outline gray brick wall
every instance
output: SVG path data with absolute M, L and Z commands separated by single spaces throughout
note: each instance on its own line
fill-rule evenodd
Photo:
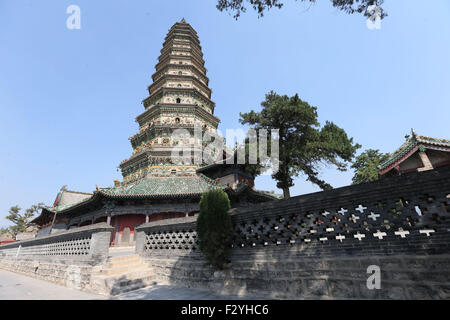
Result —
M 234 226 L 230 265 L 223 271 L 219 272 L 207 267 L 196 243 L 195 218 L 150 223 L 137 228 L 138 235 L 137 250 L 151 265 L 158 278 L 190 287 L 209 288 L 225 293 L 265 295 L 272 298 L 317 299 L 450 299 L 450 293 L 450 167 L 383 180 L 371 183 L 291 198 L 234 210 L 232 216 Z M 366 269 L 371 265 L 379 266 L 381 271 L 381 289 L 368 290 L 366 282 L 369 276 Z

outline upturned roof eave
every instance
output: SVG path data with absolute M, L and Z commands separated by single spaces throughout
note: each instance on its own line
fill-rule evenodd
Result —
M 422 145 L 426 148 L 431 148 L 436 146 L 441 147 L 446 147 L 450 148 L 450 141 L 445 139 L 437 139 L 428 137 L 412 135 L 414 136 L 410 138 L 404 143 L 384 162 L 378 166 L 379 173 L 384 174 L 388 172 L 397 165 L 398 165 L 408 158 L 414 153 L 416 152 L 420 145 Z

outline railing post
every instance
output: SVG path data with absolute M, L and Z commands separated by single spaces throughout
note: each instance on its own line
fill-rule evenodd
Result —
M 91 265 L 98 265 L 104 263 L 107 259 L 109 255 L 109 249 L 111 234 L 113 229 L 111 226 L 111 230 L 107 230 L 99 232 L 92 234 L 90 249 Z
M 136 234 L 136 249 L 135 249 L 137 254 L 141 255 L 144 253 L 145 247 L 146 236 L 145 232 L 138 229 L 135 230 Z

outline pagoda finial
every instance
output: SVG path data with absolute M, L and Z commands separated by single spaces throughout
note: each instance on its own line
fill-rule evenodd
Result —
M 186 23 L 186 22 L 184 18 L 184 16 L 181 21 L 181 23 Z

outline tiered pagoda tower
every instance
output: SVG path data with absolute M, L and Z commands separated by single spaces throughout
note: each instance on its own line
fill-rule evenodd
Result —
M 121 163 L 120 167 L 123 177 L 123 185 L 132 182 L 146 176 L 162 177 L 173 176 L 193 176 L 201 164 L 194 160 L 194 154 L 201 151 L 202 143 L 194 138 L 194 127 L 201 128 L 202 132 L 209 131 L 216 132 L 218 124 L 220 120 L 213 115 L 215 105 L 211 98 L 211 90 L 208 86 L 209 81 L 204 64 L 202 49 L 196 31 L 183 19 L 171 27 L 165 39 L 156 67 L 156 72 L 152 75 L 153 82 L 148 88 L 149 96 L 143 100 L 145 111 L 136 118 L 140 128 L 139 132 L 130 138 L 133 149 L 132 156 Z M 174 148 L 179 149 L 181 145 L 189 146 L 193 151 L 189 159 L 184 159 L 184 163 L 175 163 L 171 159 L 171 155 Z M 189 135 L 173 137 L 173 132 L 178 129 L 184 129 Z

